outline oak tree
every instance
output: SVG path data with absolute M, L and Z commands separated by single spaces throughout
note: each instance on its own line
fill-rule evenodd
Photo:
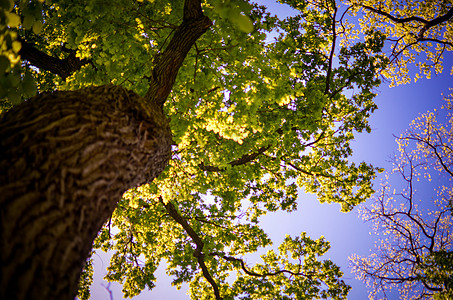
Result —
M 395 175 L 400 176 L 405 184 L 405 188 L 400 192 L 395 190 L 388 180 L 384 183 L 380 192 L 375 195 L 372 205 L 362 207 L 362 217 L 373 224 L 373 230 L 382 236 L 376 244 L 376 248 L 369 257 L 360 257 L 356 255 L 351 258 L 354 270 L 358 277 L 367 283 L 371 288 L 370 297 L 381 295 L 387 300 L 387 292 L 393 288 L 398 287 L 402 299 L 450 299 L 453 294 L 453 226 L 452 215 L 453 191 L 452 187 L 453 173 L 453 120 L 451 98 L 446 104 L 443 113 L 435 112 L 428 112 L 415 119 L 407 132 L 397 139 L 400 155 L 396 158 L 393 171 Z M 423 193 L 424 188 L 431 189 L 430 185 L 422 184 L 424 180 L 429 182 L 433 180 L 437 184 L 436 195 L 430 199 L 431 193 Z
M 125 295 L 131 297 L 154 285 L 154 272 L 163 258 L 168 261 L 167 269 L 177 286 L 184 282 L 190 282 L 190 294 L 193 299 L 221 299 L 248 297 L 264 299 L 320 297 L 345 298 L 350 287 L 341 280 L 342 272 L 329 260 L 318 260 L 330 247 L 324 239 L 313 240 L 304 233 L 297 237 L 287 237 L 277 251 L 269 250 L 258 264 L 249 265 L 245 256 L 273 243 L 259 226 L 260 215 L 279 210 L 293 211 L 297 206 L 298 187 L 317 195 L 320 201 L 340 203 L 343 211 L 349 211 L 373 192 L 371 185 L 375 170 L 371 165 L 350 163 L 350 144 L 355 132 L 369 131 L 368 118 L 375 108 L 373 88 L 380 83 L 375 72 L 385 67 L 386 59 L 379 54 L 383 36 L 370 34 L 363 42 L 339 46 L 346 33 L 341 30 L 342 17 L 335 1 L 283 1 L 298 11 L 298 15 L 281 20 L 258 5 L 240 0 L 132 1 L 114 0 L 66 1 L 0 1 L 1 24 L 0 81 L 3 113 L 0 120 L 0 299 L 71 299 L 75 297 L 81 272 L 97 235 L 95 247 L 115 250 L 107 279 L 123 282 Z M 79 297 L 87 298 L 86 281 L 82 280 Z M 89 265 L 81 279 L 89 278 Z

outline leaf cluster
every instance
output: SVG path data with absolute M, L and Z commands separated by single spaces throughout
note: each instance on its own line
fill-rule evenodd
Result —
M 22 68 L 20 60 L 20 51 L 22 47 L 21 42 L 17 40 L 18 36 L 18 31 L 31 31 L 35 34 L 39 34 L 43 26 L 42 22 L 41 7 L 42 5 L 40 1 L 30 1 L 24 0 L 15 2 L 11 0 L 5 0 L 0 2 L 0 100 L 1 98 L 0 110 L 7 110 L 13 105 L 20 103 L 22 99 L 31 97 L 35 95 L 37 91 L 35 80 L 33 75 L 34 71 L 27 68 Z

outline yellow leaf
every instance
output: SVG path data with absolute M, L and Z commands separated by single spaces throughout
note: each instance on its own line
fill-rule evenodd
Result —
M 36 22 L 34 22 L 32 28 L 34 34 L 39 34 L 41 31 L 43 27 L 43 23 L 42 23 L 38 21 Z
M 20 50 L 22 46 L 20 42 L 18 41 L 13 41 L 12 44 L 12 48 L 13 52 L 18 53 Z
M 5 12 L 6 16 L 8 20 L 8 21 L 7 25 L 11 27 L 18 27 L 21 23 L 20 17 L 16 14 L 15 13 Z

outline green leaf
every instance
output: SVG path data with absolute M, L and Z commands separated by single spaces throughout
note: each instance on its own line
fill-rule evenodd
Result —
M 33 15 L 29 14 L 30 15 L 25 15 L 24 19 L 23 24 L 24 29 L 28 30 L 31 29 L 35 21 L 35 17 Z
M 24 93 L 26 97 L 30 97 L 34 96 L 37 92 L 37 87 L 35 81 L 33 77 L 30 73 L 26 73 L 23 80 L 22 87 Z
M 5 14 L 8 20 L 7 25 L 11 27 L 18 27 L 21 23 L 20 16 L 17 15 L 17 14 L 9 12 L 5 12 Z
M 13 87 L 17 87 L 20 83 L 21 82 L 21 78 L 20 73 L 19 73 L 15 71 L 11 74 L 9 74 L 8 78 L 11 86 Z
M 43 27 L 43 23 L 38 21 L 37 21 L 33 23 L 32 30 L 34 34 L 38 35 L 41 31 Z
M 0 76 L 2 76 L 6 71 L 10 65 L 10 61 L 9 60 L 6 56 L 2 55 L 0 57 Z
M 7 11 L 10 12 L 14 5 L 14 1 L 12 0 L 0 0 L 0 8 L 2 8 Z
M 232 21 L 237 25 L 240 30 L 246 33 L 249 33 L 253 31 L 254 30 L 254 26 L 252 21 L 248 16 L 241 14 L 239 14 L 232 18 Z
M 20 104 L 21 100 L 21 94 L 16 90 L 10 90 L 8 93 L 7 97 L 12 104 L 15 105 Z
M 12 44 L 12 48 L 13 52 L 17 54 L 18 52 L 19 54 L 19 52 L 22 47 L 22 46 L 21 42 L 17 41 L 13 41 Z

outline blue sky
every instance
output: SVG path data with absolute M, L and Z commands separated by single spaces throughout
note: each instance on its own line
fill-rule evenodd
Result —
M 420 114 L 440 108 L 443 104 L 442 93 L 448 94 L 448 88 L 453 87 L 450 73 L 453 63 L 453 57 L 451 53 L 444 55 L 445 61 L 444 72 L 440 75 L 433 75 L 431 79 L 420 79 L 418 82 L 391 88 L 385 82 L 378 89 L 378 96 L 374 99 L 379 108 L 370 119 L 372 130 L 371 134 L 366 133 L 358 135 L 353 145 L 354 152 L 353 160 L 358 162 L 365 161 L 376 166 L 387 168 L 391 167 L 390 158 L 398 149 L 393 135 L 399 135 L 407 129 L 411 121 Z M 375 236 L 370 234 L 369 226 L 360 219 L 356 209 L 349 213 L 341 213 L 339 205 L 319 204 L 314 195 L 300 195 L 298 210 L 292 214 L 278 213 L 264 217 L 262 225 L 277 246 L 287 234 L 298 236 L 301 231 L 306 231 L 313 239 L 323 236 L 332 244 L 327 256 L 339 265 L 345 274 L 343 279 L 353 287 L 348 298 L 353 300 L 367 299 L 367 291 L 363 283 L 354 279 L 354 275 L 350 273 L 348 257 L 354 253 L 364 256 L 368 255 L 373 247 Z M 170 281 L 166 276 L 162 265 L 157 272 L 157 284 L 153 291 L 144 293 L 133 299 L 188 299 L 184 291 L 178 291 L 170 285 Z M 95 281 L 92 287 L 92 300 L 111 299 L 105 287 L 108 283 L 102 280 L 109 262 L 106 254 L 101 256 L 95 255 Z M 275 1 L 266 0 L 256 1 L 265 4 L 272 12 L 280 14 L 288 14 L 284 7 L 277 5 L 269 5 Z M 112 282 L 111 288 L 114 292 L 114 299 L 122 299 L 121 287 L 117 284 Z M 378 178 L 375 183 L 377 187 L 381 178 Z M 396 294 L 394 299 L 399 299 Z

